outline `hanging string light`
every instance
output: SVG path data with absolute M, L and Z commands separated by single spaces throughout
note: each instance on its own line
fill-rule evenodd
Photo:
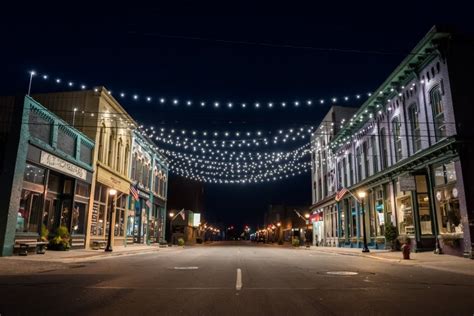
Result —
M 258 101 L 254 102 L 241 102 L 229 101 L 223 102 L 216 100 L 212 101 L 208 100 L 192 100 L 188 98 L 169 98 L 162 96 L 153 96 L 149 94 L 141 95 L 143 94 L 130 93 L 122 90 L 116 94 L 118 98 L 125 100 L 131 100 L 135 102 L 144 102 L 148 104 L 165 105 L 169 105 L 173 107 L 182 107 L 189 108 L 194 106 L 198 108 L 204 108 L 211 107 L 215 109 L 225 108 L 232 110 L 237 108 L 244 109 L 255 109 L 266 108 L 270 110 L 277 107 L 285 108 L 289 105 L 295 108 L 310 107 L 316 105 L 335 104 L 341 100 L 345 103 L 352 101 L 358 102 L 364 97 L 369 97 L 372 95 L 370 92 L 364 93 L 336 96 L 324 98 L 319 98 L 290 101 L 282 101 L 278 102 L 270 101 L 262 102 Z M 82 90 L 86 90 L 90 85 L 83 83 L 78 85 L 73 81 L 69 81 L 56 77 L 54 80 L 52 76 L 45 74 L 41 74 L 35 71 L 28 72 L 31 79 L 36 76 L 47 82 L 52 82 L 59 86 L 64 86 L 67 88 L 74 88 L 78 87 Z M 107 92 L 112 95 L 112 89 Z M 94 91 L 99 91 L 95 87 Z

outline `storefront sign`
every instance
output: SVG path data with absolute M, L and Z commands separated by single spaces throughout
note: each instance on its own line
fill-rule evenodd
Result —
M 97 178 L 99 182 L 106 185 L 111 188 L 115 189 L 121 192 L 128 193 L 130 188 L 130 183 L 124 179 L 119 176 L 112 173 L 99 166 L 97 172 Z
M 412 191 L 416 190 L 416 186 L 415 177 L 413 176 L 400 176 L 398 180 L 399 180 L 400 191 Z
M 61 172 L 81 179 L 86 181 L 87 172 L 86 170 L 51 154 L 43 151 L 41 151 L 40 163 L 46 166 Z

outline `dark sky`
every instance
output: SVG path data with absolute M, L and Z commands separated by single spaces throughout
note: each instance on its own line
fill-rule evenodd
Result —
M 367 92 L 375 89 L 434 24 L 447 24 L 472 32 L 472 9 L 461 2 L 380 2 L 364 5 L 358 1 L 308 5 L 288 1 L 286 6 L 245 4 L 232 4 L 228 1 L 221 1 L 221 5 L 183 2 L 173 7 L 157 4 L 153 7 L 144 7 L 127 1 L 126 6 L 72 2 L 46 6 L 43 0 L 33 5 L 3 6 L 0 14 L 1 62 L 0 91 L 1 95 L 26 92 L 28 80 L 27 71 L 31 69 L 91 85 L 103 85 L 112 90 L 181 98 L 247 102 L 326 98 Z M 140 123 L 212 130 L 271 130 L 309 124 L 316 125 L 329 108 L 319 107 L 279 110 L 227 110 L 174 108 L 124 101 L 123 105 Z M 310 175 L 270 184 L 248 185 L 206 185 L 206 212 L 210 218 L 230 224 L 258 224 L 268 204 L 288 203 L 309 205 L 311 201 Z M 36 81 L 32 92 L 48 91 L 52 87 Z M 298 143 L 278 148 L 289 150 L 302 143 Z

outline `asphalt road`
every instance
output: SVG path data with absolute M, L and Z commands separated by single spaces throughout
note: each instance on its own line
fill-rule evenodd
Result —
M 375 315 L 474 315 L 474 277 L 353 256 L 326 253 L 313 250 L 284 248 L 243 243 L 215 243 L 211 245 L 172 249 L 139 255 L 92 261 L 71 263 L 60 266 L 56 264 L 48 271 L 12 275 L 0 272 L 0 315 L 34 314 L 67 315 L 282 315 Z M 350 275 L 330 274 L 334 272 L 349 272 Z M 19 267 L 30 264 L 19 259 Z

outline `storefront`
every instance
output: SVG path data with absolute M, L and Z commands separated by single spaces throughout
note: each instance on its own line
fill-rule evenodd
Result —
M 30 145 L 28 149 L 28 158 L 26 162 L 23 185 L 21 192 L 16 228 L 16 241 L 27 239 L 37 239 L 41 233 L 44 237 L 53 237 L 59 226 L 66 227 L 71 236 L 73 248 L 85 248 L 85 234 L 87 214 L 90 192 L 90 185 L 92 177 L 92 172 L 87 170 L 34 146 Z
M 133 225 L 133 243 L 147 243 L 148 239 L 149 221 L 151 222 L 150 215 L 152 205 L 150 201 L 149 194 L 142 191 L 138 190 L 139 195 L 139 199 L 133 202 L 135 211 Z
M 442 252 L 449 254 L 462 255 L 464 251 L 464 231 L 460 203 L 460 189 L 458 185 L 456 168 L 460 168 L 459 161 L 448 161 L 434 166 L 433 170 L 434 174 L 434 188 L 435 204 L 438 226 L 438 236 Z
M 109 225 L 112 225 L 114 234 L 112 239 L 114 245 L 123 245 L 125 242 L 125 232 L 127 231 L 125 215 L 129 212 L 128 192 L 129 194 L 130 183 L 126 178 L 113 172 L 107 167 L 99 164 L 97 168 L 97 179 L 95 184 L 94 197 L 90 219 L 90 226 L 89 235 L 91 242 L 98 240 L 107 240 L 109 232 Z M 112 213 L 114 214 L 114 218 L 110 218 Z M 111 208 L 114 208 L 113 213 Z
M 50 241 L 55 237 L 56 232 L 60 227 L 71 235 L 71 248 L 84 248 L 93 169 L 91 163 L 94 144 L 90 139 L 70 126 L 36 102 L 27 98 L 24 105 L 29 107 L 29 122 L 36 123 L 28 125 L 28 142 L 25 160 L 16 163 L 24 165 L 23 179 L 17 214 L 15 232 L 15 243 L 27 240 L 35 241 L 41 237 Z

